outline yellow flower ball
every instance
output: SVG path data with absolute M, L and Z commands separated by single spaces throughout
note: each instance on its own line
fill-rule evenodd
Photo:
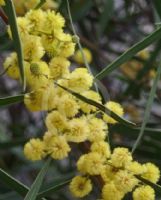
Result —
M 121 117 L 123 116 L 124 112 L 122 106 L 118 103 L 111 101 L 108 102 L 104 105 L 110 110 Z M 117 123 L 117 121 L 111 117 L 105 114 L 103 116 L 104 121 L 106 121 L 108 123 L 113 124 Z
M 95 142 L 104 140 L 108 133 L 108 127 L 106 123 L 101 119 L 95 117 L 93 118 L 92 118 L 88 120 L 89 128 L 89 133 L 88 140 L 92 142 Z
M 116 167 L 124 167 L 129 164 L 132 160 L 132 156 L 128 149 L 127 148 L 119 147 L 117 148 L 115 148 L 111 156 L 111 161 L 113 166 Z
M 43 141 L 42 141 L 39 139 L 32 139 L 27 143 L 25 144 L 24 149 L 24 153 L 27 159 L 34 161 L 43 159 L 45 155 L 45 147 Z
M 65 24 L 65 20 L 64 19 L 60 13 L 56 13 L 55 11 L 51 10 L 47 10 L 47 12 L 45 14 L 45 30 L 49 32 L 49 33 L 53 32 L 58 29 L 62 29 L 63 28 Z
M 11 53 L 10 56 L 7 57 L 3 64 L 4 68 L 5 69 L 8 76 L 14 79 L 19 79 L 20 75 L 18 64 L 17 55 L 14 51 L 14 53 Z
M 72 56 L 74 54 L 75 48 L 75 42 L 74 44 L 71 40 L 70 42 L 62 42 L 60 48 L 61 52 L 61 56 L 66 58 Z
M 34 10 L 29 10 L 25 16 L 28 21 L 29 21 L 31 29 L 31 33 L 34 34 L 39 35 L 40 32 L 43 31 L 46 24 L 45 23 L 45 18 L 46 14 L 43 10 L 39 9 L 32 9 Z
M 44 143 L 47 147 L 49 143 L 50 143 L 51 139 L 57 136 L 58 136 L 58 132 L 56 131 L 51 131 L 53 132 L 49 131 L 51 132 L 47 131 L 44 133 L 43 140 Z
M 42 87 L 39 89 L 34 91 L 27 94 L 25 94 L 24 102 L 26 106 L 29 110 L 34 112 L 35 111 L 47 111 L 55 108 L 56 104 L 55 99 L 55 91 L 53 85 L 49 85 L 46 87 Z
M 67 142 L 64 136 L 54 136 L 56 137 L 51 137 L 51 138 L 45 149 L 46 149 L 47 153 L 51 155 L 50 156 L 54 159 L 59 159 L 57 160 L 63 159 L 68 156 L 69 151 L 71 150 L 70 147 Z
M 67 117 L 73 117 L 77 114 L 79 110 L 79 106 L 75 99 L 72 95 L 68 94 L 64 94 L 66 95 L 62 95 L 60 99 L 58 100 L 57 107 L 58 111 L 63 114 Z
M 77 167 L 78 171 L 84 174 L 88 173 L 87 172 L 86 167 L 86 162 L 87 162 L 86 158 L 88 154 L 83 154 L 85 155 L 81 155 L 77 162 Z
M 73 59 L 74 57 L 75 62 L 79 63 L 80 64 L 84 64 L 85 63 L 81 52 L 82 51 L 78 50 L 75 52 Z M 82 50 L 87 62 L 90 63 L 92 62 L 92 54 L 90 50 L 86 48 L 83 48 Z
M 35 61 L 39 61 L 43 56 L 45 52 L 41 42 L 41 38 L 38 36 L 30 35 L 26 35 L 26 36 L 22 38 L 22 45 L 23 49 L 24 57 L 25 60 L 30 62 Z
M 125 170 L 119 170 L 116 174 L 114 179 L 114 183 L 119 191 L 122 191 L 123 193 L 127 193 L 132 191 L 133 189 L 138 183 L 139 182 L 138 179 L 137 179 L 130 173 Z
M 28 35 L 29 34 L 31 30 L 31 26 L 29 20 L 27 18 L 23 17 L 18 17 L 17 20 L 18 28 L 20 35 L 23 41 L 24 40 L 25 40 L 26 35 Z
M 107 183 L 112 182 L 110 181 L 114 180 L 115 176 L 119 170 L 119 169 L 116 168 L 111 165 L 110 161 L 107 162 L 110 162 L 106 164 L 101 172 L 101 176 L 104 182 Z
M 68 124 L 69 126 L 65 133 L 65 135 L 68 141 L 73 142 L 79 143 L 81 142 L 85 142 L 83 141 L 87 140 L 89 131 L 88 125 L 85 119 L 83 118 L 72 118 L 74 119 L 70 120 Z
M 89 89 L 92 86 L 93 82 L 93 78 L 88 72 L 86 68 L 78 68 L 76 69 L 69 75 L 68 80 L 68 84 L 69 88 L 79 93 L 80 92 L 84 92 L 84 91 Z
M 66 117 L 59 112 L 57 111 L 53 111 L 49 113 L 46 118 L 45 122 L 47 127 L 49 131 L 53 132 L 54 131 L 63 131 L 67 129 L 68 127 L 68 125 Z
M 102 156 L 102 155 L 96 152 L 91 152 L 87 154 L 85 158 L 85 164 L 84 162 L 85 166 L 86 172 L 91 175 L 100 175 L 102 170 L 103 170 L 104 166 L 104 162 L 105 160 Z
M 76 197 L 81 198 L 87 195 L 91 192 L 92 188 L 92 184 L 90 180 L 91 179 L 89 179 L 85 177 L 79 176 L 77 176 L 73 178 L 69 186 L 71 193 Z
M 147 185 L 143 186 L 145 185 L 141 186 L 135 189 L 135 191 L 133 193 L 133 200 L 155 200 L 155 192 L 153 188 Z
M 103 200 L 122 200 L 124 196 L 124 193 L 116 188 L 115 184 L 111 181 L 110 183 L 105 184 L 102 190 L 102 194 Z
M 139 175 L 144 173 L 146 171 L 146 167 L 143 165 L 142 165 L 136 161 L 132 161 L 134 162 L 130 162 L 126 167 L 127 170 L 135 175 Z
M 146 169 L 145 168 L 145 173 L 142 174 L 142 177 L 154 183 L 157 183 L 160 177 L 160 171 L 159 169 L 155 164 L 151 163 L 147 163 L 143 165 Z
M 54 79 L 56 79 L 64 77 L 69 74 L 69 67 L 70 63 L 66 58 L 60 57 L 55 57 L 50 61 L 49 65 L 51 77 Z
M 111 153 L 110 151 L 110 147 L 108 143 L 104 141 L 99 141 L 92 143 L 91 147 L 91 151 L 94 152 L 96 152 L 100 154 L 105 158 L 106 158 L 106 159 L 110 157 Z

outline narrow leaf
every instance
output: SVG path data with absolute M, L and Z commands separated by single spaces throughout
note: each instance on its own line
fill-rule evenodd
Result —
M 135 124 L 134 123 L 124 119 L 124 118 L 121 117 L 116 114 L 107 108 L 103 105 L 97 102 L 87 98 L 67 88 L 63 86 L 58 84 L 59 83 L 54 83 L 58 86 L 70 93 L 79 99 L 87 103 L 96 107 L 103 112 L 108 115 L 115 119 L 117 121 L 127 126 L 131 127 L 135 127 L 137 125 Z
M 14 7 L 12 0 L 5 0 L 6 5 L 5 8 L 6 13 L 8 17 L 8 19 L 10 26 L 12 34 L 14 44 L 16 52 L 17 52 L 19 68 L 22 82 L 23 88 L 24 91 L 25 89 L 25 82 L 24 69 L 23 58 L 23 54 L 21 42 L 20 36 L 18 30 L 17 22 L 16 19 L 16 15 Z
M 161 27 L 160 27 L 152 33 L 146 37 L 141 41 L 137 43 L 130 48 L 115 60 L 110 64 L 106 67 L 99 73 L 95 76 L 95 79 L 101 79 L 105 77 L 108 74 L 120 66 L 125 62 L 132 58 L 135 54 L 142 50 L 154 42 L 160 39 L 161 37 Z
M 143 121 L 139 135 L 134 145 L 133 144 L 132 153 L 134 153 L 134 151 L 135 151 L 137 147 L 140 143 L 144 135 L 144 131 L 147 123 L 149 119 L 151 109 L 155 95 L 157 87 L 158 82 L 160 78 L 161 72 L 161 61 L 160 61 L 157 71 L 157 73 L 152 87 L 150 93 L 147 103 L 146 107 Z
M 17 192 L 18 193 L 23 196 L 28 192 L 29 188 L 25 185 L 20 182 L 11 176 L 6 172 L 2 169 L 0 167 L 0 180 L 2 181 L 9 187 L 13 190 Z
M 18 96 L 13 96 L 2 98 L 0 98 L 0 107 L 2 107 L 17 103 L 22 102 L 24 99 L 24 95 L 16 95 Z
M 31 187 L 31 188 L 25 197 L 24 200 L 35 200 L 37 196 L 41 186 L 44 178 L 48 170 L 51 160 L 51 158 L 48 158 L 48 159 L 45 163 L 43 167 L 36 178 Z

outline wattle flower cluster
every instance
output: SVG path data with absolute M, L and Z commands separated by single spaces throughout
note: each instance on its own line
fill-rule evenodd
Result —
M 81 175 L 74 177 L 70 185 L 70 189 L 75 197 L 83 197 L 90 193 L 92 189 L 92 183 L 93 177 L 97 178 L 102 188 L 102 200 L 119 200 L 123 199 L 125 195 L 129 192 L 133 192 L 133 200 L 155 200 L 155 192 L 153 188 L 149 186 L 142 183 L 137 177 L 137 175 L 154 183 L 155 183 L 159 180 L 160 174 L 158 167 L 151 163 L 141 164 L 133 160 L 131 153 L 129 152 L 127 148 L 120 147 L 116 148 L 111 153 L 108 142 L 102 141 L 97 141 L 92 143 L 90 148 L 90 152 L 81 156 L 77 163 L 77 168 Z
M 150 186 L 144 185 L 135 177 L 139 175 L 155 183 L 158 181 L 160 175 L 159 170 L 154 164 L 148 163 L 142 165 L 132 159 L 132 156 L 128 149 L 120 147 L 116 148 L 111 152 L 110 146 L 106 140 L 108 133 L 108 124 L 114 124 L 118 122 L 111 117 L 101 112 L 95 107 L 80 100 L 58 86 L 55 82 L 80 94 L 99 103 L 103 103 L 101 97 L 98 93 L 91 89 L 93 84 L 93 77 L 86 68 L 80 67 L 73 70 L 70 69 L 70 61 L 67 59 L 74 54 L 75 46 L 71 35 L 64 32 L 65 19 L 60 14 L 50 10 L 46 11 L 39 10 L 31 10 L 23 17 L 18 17 L 17 21 L 22 42 L 24 57 L 25 72 L 27 83 L 27 88 L 29 93 L 25 95 L 24 103 L 30 111 L 47 111 L 45 122 L 47 129 L 42 139 L 38 138 L 33 138 L 24 145 L 24 153 L 26 158 L 33 161 L 40 160 L 48 156 L 58 160 L 66 158 L 71 150 L 72 143 L 87 143 L 90 149 L 77 160 L 77 169 L 81 175 L 74 177 L 70 184 L 70 189 L 75 197 L 83 197 L 87 195 L 91 192 L 92 188 L 93 177 L 98 177 L 102 184 L 102 200 L 121 200 L 125 194 L 134 190 L 133 195 L 134 200 L 152 200 L 155 198 L 154 191 Z M 7 74 L 14 79 L 18 79 L 20 77 L 16 53 L 14 52 L 4 61 L 4 68 L 7 69 Z M 108 101 L 105 106 L 118 115 L 123 117 L 123 109 L 120 104 L 112 101 Z M 81 63 L 79 53 L 74 58 Z M 9 29 L 7 29 L 11 38 L 13 38 Z M 88 60 L 91 60 L 90 55 Z

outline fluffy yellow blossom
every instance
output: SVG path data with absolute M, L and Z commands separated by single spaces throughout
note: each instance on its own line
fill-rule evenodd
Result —
M 79 110 L 79 106 L 78 104 L 72 95 L 68 94 L 64 94 L 66 95 L 61 96 L 60 100 L 58 100 L 57 107 L 59 112 L 63 114 L 68 117 L 73 117 L 77 114 Z
M 82 155 L 77 162 L 77 167 L 80 172 L 84 174 L 97 175 L 101 174 L 102 171 L 104 167 L 104 158 L 99 153 L 95 152 L 90 152 L 90 153 Z
M 27 67 L 26 68 L 26 78 L 28 86 L 33 90 L 39 89 L 39 88 L 43 87 L 47 87 L 51 81 L 50 78 L 50 71 L 48 66 L 46 62 L 40 61 L 38 62 L 33 62 Z
M 135 191 L 133 193 L 133 200 L 155 200 L 155 192 L 153 188 L 147 185 L 143 186 L 145 185 L 141 186 L 135 189 Z
M 44 143 L 39 139 L 32 139 L 27 143 L 25 144 L 24 149 L 24 153 L 27 159 L 34 161 L 39 160 L 41 160 L 45 155 L 44 151 L 45 149 Z
M 29 110 L 34 112 L 35 111 L 41 111 L 42 109 L 42 99 L 43 93 L 42 89 L 39 89 L 39 90 L 31 92 L 31 93 L 26 94 L 25 93 L 24 102 L 26 106 Z
M 108 133 L 108 128 L 106 123 L 102 120 L 95 117 L 88 120 L 90 121 L 88 121 L 89 127 L 89 131 L 90 129 L 88 139 L 92 142 L 103 140 L 104 140 L 106 136 Z
M 65 134 L 68 141 L 73 142 L 79 143 L 80 142 L 84 142 L 88 137 L 89 130 L 88 125 L 85 119 L 83 118 L 74 118 L 68 122 L 68 129 Z
M 57 111 L 53 111 L 49 113 L 46 118 L 46 125 L 49 131 L 53 132 L 54 131 L 64 131 L 68 126 L 68 125 L 66 117 L 59 112 Z
M 73 40 L 72 39 L 72 35 L 69 34 L 64 32 L 63 29 L 60 29 L 59 31 L 58 29 L 54 35 L 56 35 L 56 37 L 61 43 L 60 48 L 63 43 L 64 42 L 72 42 Z M 67 56 L 62 56 L 65 57 Z
M 82 198 L 83 197 L 87 195 L 91 192 L 92 188 L 92 184 L 90 180 L 91 179 L 89 179 L 85 177 L 79 176 L 77 176 L 73 178 L 69 186 L 71 193 L 76 197 Z
M 136 161 L 132 161 L 134 162 L 130 162 L 126 167 L 127 170 L 135 175 L 139 175 L 144 173 L 146 171 L 146 167 L 143 165 L 142 165 Z
M 32 35 L 33 34 L 40 34 L 38 33 L 44 30 L 45 23 L 45 19 L 46 13 L 44 12 L 40 9 L 35 9 L 33 10 L 29 10 L 31 11 L 27 12 L 26 16 L 26 20 L 27 18 L 30 24 L 31 30 Z
M 81 95 L 86 97 L 87 98 L 95 101 L 99 103 L 101 103 L 101 99 L 100 95 L 96 92 L 91 90 L 87 91 L 83 91 L 85 92 L 81 93 Z M 89 114 L 90 112 L 94 112 L 98 109 L 96 107 L 86 103 L 82 101 L 79 101 L 79 104 L 81 109 L 84 113 L 88 113 Z
M 45 30 L 49 32 L 50 34 L 52 30 L 54 33 L 56 30 L 61 29 L 63 28 L 65 24 L 65 20 L 64 19 L 61 15 L 60 13 L 55 13 L 57 12 L 49 10 L 46 12 L 45 21 Z
M 51 76 L 54 79 L 62 78 L 63 77 L 68 74 L 69 74 L 69 67 L 70 63 L 66 58 L 60 57 L 55 57 L 50 61 L 49 65 Z
M 49 33 L 43 34 L 41 40 L 42 38 L 42 43 L 45 49 L 50 57 L 58 57 L 60 56 L 66 58 L 70 56 L 74 53 L 75 48 L 75 44 L 72 42 L 72 38 L 71 35 L 63 33 L 62 29 L 58 29 L 53 32 L 55 33 Z M 44 28 L 46 28 L 45 26 Z
M 8 70 L 6 71 L 8 76 L 14 79 L 18 79 L 20 75 L 18 65 L 17 55 L 14 51 L 14 53 L 11 53 L 10 56 L 8 56 L 3 64 L 5 70 Z
M 114 179 L 114 183 L 119 191 L 122 191 L 124 193 L 131 192 L 136 185 L 138 184 L 138 180 L 130 173 L 125 170 L 119 170 L 116 174 Z
M 86 164 L 84 164 L 88 161 L 86 160 L 87 154 L 82 155 L 78 160 L 77 163 L 77 167 L 78 171 L 84 174 L 86 173 Z
M 76 69 L 70 74 L 68 78 L 69 80 L 68 79 L 68 84 L 69 88 L 77 92 L 82 92 L 89 89 L 92 86 L 93 82 L 93 78 L 88 72 L 86 68 L 78 68 Z
M 129 152 L 127 148 L 119 147 L 117 148 L 115 148 L 112 155 L 111 156 L 111 161 L 113 166 L 116 167 L 124 167 L 129 164 L 129 162 L 133 161 L 132 160 L 132 156 L 130 152 Z
M 104 162 L 104 159 L 101 154 L 100 154 L 96 152 L 91 152 L 87 154 L 85 158 L 85 163 L 84 161 L 86 172 L 91 175 L 100 175 L 102 170 L 103 170 L 104 164 L 103 166 Z
M 68 154 L 70 150 L 70 148 L 64 136 L 54 136 L 56 137 L 51 137 L 51 138 L 48 144 L 47 145 L 46 149 L 48 154 L 50 154 L 52 158 L 57 159 L 63 159 L 68 156 Z
M 17 20 L 18 27 L 21 38 L 23 38 L 24 41 L 26 36 L 28 34 L 29 34 L 31 27 L 30 23 L 28 19 L 24 17 L 18 17 Z
M 112 111 L 118 115 L 122 117 L 124 112 L 123 113 L 123 109 L 122 106 L 118 103 L 111 101 L 107 102 L 105 105 L 108 109 Z M 104 113 L 103 118 L 107 123 L 109 123 L 113 124 L 117 123 L 117 121 L 111 117 L 105 114 Z
M 111 163 L 107 163 L 109 164 L 106 164 L 101 172 L 101 176 L 104 182 L 107 183 L 108 183 L 113 180 L 119 169 L 116 168 L 111 165 Z M 108 162 L 110 162 L 109 160 Z
M 4 6 L 5 5 L 5 1 L 4 0 L 0 0 L 0 6 Z
M 41 38 L 38 36 L 30 35 L 26 35 L 26 37 L 21 41 L 23 41 L 22 43 L 24 55 L 24 59 L 27 61 L 39 61 L 43 56 L 45 52 L 44 53 L 44 49 L 41 42 Z
M 74 59 L 77 63 L 82 64 L 84 64 L 84 60 L 82 54 L 80 50 L 77 50 L 74 55 Z M 91 63 L 92 59 L 92 55 L 90 50 L 86 48 L 83 48 L 82 50 L 86 59 L 88 63 Z
M 143 173 L 142 177 L 154 183 L 157 183 L 160 177 L 160 172 L 158 167 L 152 163 L 147 163 L 143 165 L 146 169 L 145 173 Z
M 74 43 L 71 41 L 67 42 L 69 41 L 64 41 L 66 42 L 62 42 L 60 46 L 61 52 L 61 56 L 65 57 L 65 58 L 69 57 L 73 55 L 75 50 L 75 43 Z
M 53 132 L 49 131 L 51 132 L 48 131 L 46 132 L 45 132 L 43 137 L 43 141 L 46 146 L 48 146 L 48 145 L 53 137 L 54 137 L 58 136 L 58 132 L 56 131 L 51 131 Z
M 91 146 L 91 150 L 92 152 L 96 152 L 102 155 L 103 157 L 108 158 L 109 158 L 111 154 L 109 144 L 107 142 L 103 141 L 96 141 L 98 142 L 94 142 Z
M 25 94 L 24 102 L 27 108 L 31 111 L 42 111 L 47 110 L 47 111 L 52 109 L 55 108 L 56 105 L 55 100 L 55 93 L 53 85 L 49 85 L 45 87 L 42 87 L 39 89 L 31 92 L 27 94 Z
M 115 184 L 111 181 L 110 183 L 105 184 L 102 190 L 102 194 L 103 200 L 120 200 L 124 197 L 124 193 L 116 188 Z
M 41 40 L 44 48 L 48 56 L 52 58 L 53 57 L 58 57 L 60 54 L 61 56 L 62 57 L 60 49 L 60 42 L 57 38 L 56 40 L 55 37 L 53 35 L 49 34 L 44 34 L 46 35 L 42 35 Z

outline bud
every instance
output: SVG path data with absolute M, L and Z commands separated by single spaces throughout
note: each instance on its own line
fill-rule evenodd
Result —
M 36 63 L 32 63 L 30 66 L 30 70 L 33 75 L 37 76 L 41 75 L 41 71 L 39 65 Z
M 75 43 L 78 43 L 80 39 L 79 40 L 79 36 L 75 35 L 72 37 L 72 41 Z

